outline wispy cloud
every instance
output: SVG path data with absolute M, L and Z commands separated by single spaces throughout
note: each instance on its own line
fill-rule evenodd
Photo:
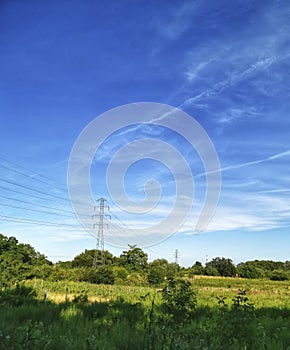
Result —
M 209 98 L 212 96 L 218 95 L 227 89 L 248 78 L 259 72 L 266 70 L 275 62 L 276 58 L 274 57 L 268 57 L 261 60 L 259 60 L 254 63 L 246 69 L 241 71 L 234 71 L 225 79 L 216 83 L 211 87 L 200 93 L 187 99 L 180 104 L 179 108 L 183 108 L 190 104 L 192 104 L 198 101 Z
M 233 165 L 225 166 L 227 167 L 222 167 L 219 171 L 219 169 L 215 170 L 218 171 L 224 172 L 242 168 L 267 162 L 273 160 L 285 157 L 290 156 L 290 150 L 288 150 L 273 155 L 265 158 L 260 159 L 253 161 L 242 163 Z M 199 174 L 195 176 L 197 177 L 201 177 L 206 175 L 207 173 L 204 172 Z
M 188 81 L 190 81 L 190 82 L 198 78 L 200 78 L 200 73 L 214 61 L 214 58 L 212 58 L 206 61 L 202 61 L 193 63 L 191 67 L 186 70 L 185 75 Z
M 197 2 L 184 2 L 183 6 L 175 8 L 172 12 L 168 17 L 169 17 L 166 22 L 164 21 L 160 22 L 158 26 L 160 32 L 162 36 L 169 40 L 175 40 L 179 38 L 181 34 L 185 32 L 190 26 L 192 22 L 192 17 L 197 8 L 198 4 Z
M 287 189 L 277 189 L 267 190 L 257 192 L 259 193 L 269 193 L 273 194 L 278 193 L 286 193 L 290 192 L 290 188 L 285 188 Z
M 180 65 L 182 74 L 185 78 L 184 93 L 185 97 L 179 105 L 181 109 L 198 108 L 201 103 L 204 116 L 208 110 L 208 115 L 214 118 L 221 126 L 249 118 L 261 118 L 266 116 L 263 112 L 265 103 L 258 103 L 258 97 L 273 99 L 273 95 L 280 91 L 280 97 L 285 93 L 285 75 L 280 72 L 279 67 L 289 62 L 290 50 L 287 43 L 290 24 L 288 19 L 289 7 L 285 2 L 278 4 L 266 4 L 262 6 L 253 6 L 257 14 L 256 20 L 249 22 L 240 33 L 233 31 L 232 36 L 228 32 L 226 37 L 220 36 L 216 37 L 213 32 L 213 38 L 207 37 L 206 45 L 193 46 L 189 51 L 184 62 Z M 226 15 L 227 21 L 230 18 L 239 17 L 239 10 L 229 7 L 224 11 L 210 12 L 210 22 L 220 20 L 220 16 Z M 246 4 L 242 11 L 254 10 Z M 235 95 L 235 100 L 230 99 L 230 95 Z M 246 93 L 251 90 L 251 94 Z
M 244 229 L 250 231 L 260 231 L 290 226 L 290 205 L 287 198 L 274 197 L 259 193 L 250 193 L 236 192 L 234 193 L 227 193 L 223 195 L 229 198 L 231 205 L 227 206 L 222 204 L 218 207 L 217 211 L 213 219 L 208 226 L 205 231 L 227 231 Z
M 255 106 L 251 106 L 249 107 L 240 108 L 234 107 L 229 107 L 229 109 L 225 111 L 220 119 L 218 119 L 218 122 L 222 124 L 231 124 L 232 122 L 250 119 L 261 117 L 262 113 L 258 111 L 256 107 Z

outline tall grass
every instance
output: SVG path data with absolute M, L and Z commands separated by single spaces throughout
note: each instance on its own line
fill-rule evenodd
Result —
M 198 349 L 216 350 L 277 349 L 290 350 L 290 323 L 289 286 L 285 283 L 228 279 L 196 279 L 190 284 L 174 284 L 162 289 L 126 286 L 99 286 L 83 283 L 28 281 L 21 287 L 9 290 L 5 290 L 0 293 L 0 349 L 62 350 L 139 349 L 149 350 Z
M 257 308 L 267 307 L 290 308 L 290 281 L 284 281 L 279 282 L 267 280 L 252 280 L 237 278 L 205 278 L 190 279 L 193 288 L 197 290 L 199 306 L 216 306 L 216 296 L 224 296 L 230 301 L 240 289 L 245 289 Z M 126 301 L 132 303 L 140 301 L 140 298 L 149 293 L 156 294 L 155 301 L 157 304 L 161 301 L 160 294 L 160 288 L 133 286 L 109 285 L 96 285 L 84 282 L 73 282 L 67 281 L 53 282 L 38 280 L 34 280 L 23 283 L 27 286 L 31 287 L 36 291 L 39 299 L 43 298 L 45 293 L 49 301 L 64 302 L 67 296 L 70 301 L 73 300 L 74 296 L 83 293 L 87 294 L 90 301 L 92 302 L 96 301 L 101 302 L 111 301 L 121 297 Z M 145 298 L 148 308 L 151 302 Z

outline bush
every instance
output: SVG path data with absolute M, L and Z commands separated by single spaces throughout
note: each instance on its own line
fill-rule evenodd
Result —
M 115 281 L 115 284 L 118 280 L 119 284 L 127 282 L 126 281 L 126 279 L 129 273 L 128 272 L 125 268 L 116 266 L 114 267 L 113 268 L 113 273 Z
M 126 280 L 127 282 L 126 284 L 138 286 L 146 285 L 147 283 L 146 279 L 142 274 L 136 273 L 131 273 L 131 274 L 127 276 Z
M 156 285 L 163 283 L 166 276 L 166 270 L 159 266 L 155 266 L 151 267 L 147 277 L 148 279 L 149 284 Z
M 114 275 L 112 270 L 113 269 L 109 267 L 104 265 L 105 266 L 101 266 L 97 269 L 96 276 L 96 283 L 99 284 L 114 284 Z
M 218 272 L 217 268 L 216 268 L 212 266 L 207 266 L 205 269 L 205 275 L 212 276 L 220 276 L 219 272 Z
M 0 292 L 0 304 L 4 305 L 17 306 L 23 305 L 26 304 L 36 303 L 36 293 L 32 288 L 21 285 L 16 285 L 16 288 L 7 288 Z
M 171 279 L 166 286 L 162 289 L 162 293 L 163 307 L 168 314 L 172 316 L 175 321 L 180 322 L 184 322 L 188 316 L 190 316 L 191 312 L 195 309 L 197 303 L 196 292 L 192 288 L 190 282 L 183 280 L 176 281 Z
M 284 281 L 289 279 L 289 277 L 286 271 L 280 270 L 273 270 L 270 276 L 270 280 L 277 281 Z

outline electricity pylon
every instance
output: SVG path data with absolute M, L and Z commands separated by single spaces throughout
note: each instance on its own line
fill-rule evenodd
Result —
M 109 210 L 109 206 L 105 205 L 106 200 L 102 197 L 97 200 L 99 203 L 99 205 L 94 207 L 94 210 L 99 210 L 98 214 L 94 215 L 93 214 L 93 219 L 98 217 L 99 221 L 97 225 L 96 223 L 93 228 L 98 227 L 98 232 L 96 246 L 93 262 L 93 267 L 96 267 L 100 265 L 104 265 L 105 261 L 104 256 L 104 219 L 107 217 L 111 218 L 111 216 L 106 214 L 105 213 L 105 209 Z
M 175 264 L 178 264 L 178 255 L 179 253 L 177 249 L 176 248 L 174 255 L 175 260 Z

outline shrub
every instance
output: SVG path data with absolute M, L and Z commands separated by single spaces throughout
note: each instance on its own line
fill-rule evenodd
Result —
M 146 285 L 147 282 L 145 278 L 142 274 L 135 273 L 131 273 L 131 274 L 127 276 L 126 280 L 128 285 L 134 285 L 139 286 Z
M 101 284 L 114 284 L 114 275 L 112 270 L 113 269 L 109 267 L 104 265 L 105 266 L 101 266 L 97 269 L 96 276 L 96 283 Z
M 17 284 L 15 288 L 8 288 L 0 292 L 0 304 L 4 305 L 17 306 L 23 305 L 26 304 L 36 303 L 36 293 L 32 288 Z
M 113 274 L 115 279 L 115 283 L 117 281 L 121 282 L 125 282 L 127 277 L 129 273 L 128 272 L 125 268 L 116 266 L 114 267 L 113 268 Z
M 176 281 L 174 280 L 169 280 L 168 284 L 162 289 L 162 293 L 163 307 L 168 314 L 172 316 L 175 321 L 182 322 L 186 320 L 196 306 L 197 300 L 196 296 L 196 292 L 192 288 L 190 282 L 183 280 Z
M 211 266 L 207 266 L 205 269 L 205 275 L 212 276 L 220 276 L 220 275 L 216 267 Z
M 270 280 L 277 281 L 284 281 L 289 279 L 287 272 L 282 270 L 273 270 L 270 276 Z

